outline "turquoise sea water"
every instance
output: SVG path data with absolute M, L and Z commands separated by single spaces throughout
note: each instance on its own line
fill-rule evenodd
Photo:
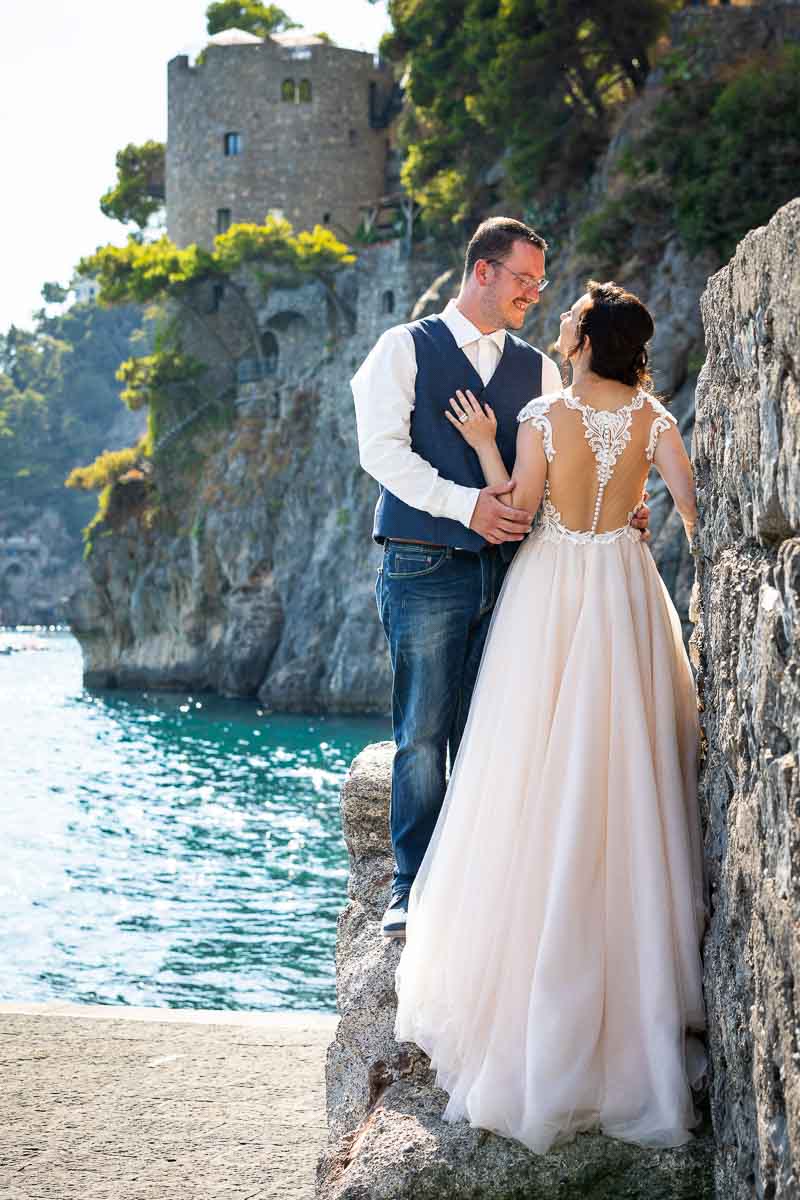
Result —
M 0 1000 L 50 1000 L 195 1008 L 334 1010 L 335 923 L 345 899 L 348 859 L 340 830 L 338 788 L 353 756 L 367 743 L 390 736 L 388 721 L 369 719 L 261 715 L 255 704 L 195 695 L 83 691 L 79 646 L 69 634 L 35 635 L 42 647 L 0 656 Z M 6 643 L 31 644 L 31 634 L 13 633 L 0 637 Z

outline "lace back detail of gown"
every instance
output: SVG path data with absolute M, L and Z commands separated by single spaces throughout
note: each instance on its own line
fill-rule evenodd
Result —
M 563 399 L 568 408 L 579 410 L 585 430 L 585 436 L 595 457 L 598 485 L 590 533 L 593 537 L 597 531 L 605 490 L 612 476 L 616 462 L 630 440 L 630 430 L 634 412 L 642 408 L 644 404 L 644 394 L 639 390 L 629 403 L 614 411 L 597 410 L 581 403 L 578 399 L 562 393 Z
M 552 540 L 566 539 L 578 543 L 607 543 L 626 537 L 633 541 L 641 541 L 639 532 L 629 524 L 636 502 L 626 513 L 626 524 L 604 532 L 598 532 L 608 488 L 620 458 L 630 444 L 634 414 L 642 410 L 647 402 L 654 414 L 646 447 L 642 446 L 643 452 L 641 462 L 652 463 L 660 433 L 675 423 L 675 419 L 661 403 L 640 388 L 627 404 L 613 411 L 596 409 L 563 390 L 529 402 L 518 415 L 518 422 L 528 422 L 542 434 L 544 452 L 549 466 L 557 456 L 551 414 L 554 405 L 561 401 L 566 408 L 579 414 L 584 438 L 594 458 L 596 485 L 589 528 L 568 528 L 553 500 L 550 477 L 546 478 L 540 524 L 541 535 Z

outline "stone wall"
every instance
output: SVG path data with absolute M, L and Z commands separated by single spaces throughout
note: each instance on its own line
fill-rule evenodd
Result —
M 717 1193 L 721 1200 L 794 1200 L 800 1193 L 800 998 L 800 781 L 798 777 L 798 734 L 800 730 L 800 364 L 800 199 L 781 209 L 766 227 L 749 233 L 728 266 L 712 277 L 702 299 L 708 356 L 698 383 L 694 454 L 699 496 L 697 627 L 693 646 L 707 747 L 701 781 L 713 916 L 706 942 L 707 993 L 713 1067 L 712 1110 L 718 1152 Z
M 373 128 L 370 122 L 370 89 L 373 85 L 379 106 L 391 90 L 393 78 L 387 65 L 376 66 L 373 55 L 316 42 L 301 46 L 285 45 L 271 38 L 259 44 L 209 45 L 202 63 L 191 67 L 186 55 L 177 56 L 168 64 L 168 131 L 166 161 L 167 224 L 169 236 L 181 247 L 193 242 L 210 247 L 217 232 L 217 211 L 229 209 L 231 222 L 262 222 L 269 211 L 277 210 L 299 230 L 326 223 L 342 237 L 351 238 L 360 221 L 359 205 L 374 203 L 383 193 L 388 146 L 387 130 Z M 284 81 L 309 81 L 311 100 L 286 101 L 281 97 Z M 223 137 L 232 131 L 241 135 L 240 153 L 226 156 Z

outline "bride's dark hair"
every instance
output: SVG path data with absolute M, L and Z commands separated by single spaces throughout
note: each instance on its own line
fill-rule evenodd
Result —
M 577 323 L 577 342 L 572 354 L 582 347 L 587 337 L 591 340 L 591 370 L 599 376 L 620 382 L 626 385 L 647 388 L 653 384 L 648 368 L 648 355 L 646 344 L 654 334 L 654 322 L 645 305 L 634 295 L 613 282 L 601 283 L 590 279 L 586 286 L 592 302 L 583 312 Z

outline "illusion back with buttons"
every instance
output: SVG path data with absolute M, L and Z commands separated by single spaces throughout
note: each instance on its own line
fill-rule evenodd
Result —
M 628 403 L 614 410 L 596 409 L 565 391 L 530 402 L 519 414 L 519 422 L 529 421 L 541 432 L 548 465 L 544 504 L 544 518 L 587 540 L 625 532 L 633 509 L 640 503 L 660 432 L 675 423 L 675 418 L 652 396 L 639 389 Z

